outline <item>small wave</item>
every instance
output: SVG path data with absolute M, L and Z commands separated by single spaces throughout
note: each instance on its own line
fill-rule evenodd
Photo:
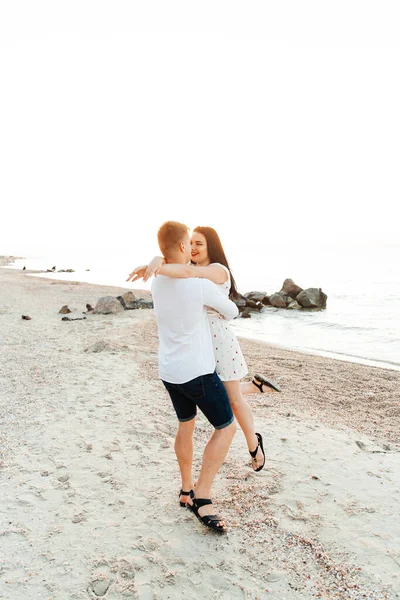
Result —
M 304 324 L 309 327 L 318 327 L 328 329 L 334 329 L 340 331 L 359 331 L 368 332 L 376 330 L 376 331 L 381 330 L 381 327 L 372 326 L 368 325 L 368 326 L 347 325 L 339 323 L 331 322 L 315 321 L 311 321 Z
M 305 352 L 309 351 L 319 353 L 323 355 L 335 357 L 336 356 L 340 357 L 344 360 L 352 362 L 358 362 L 362 364 L 369 364 L 373 365 L 380 367 L 392 368 L 396 370 L 400 370 L 400 362 L 367 357 L 355 354 L 350 354 L 345 352 L 335 351 L 329 351 L 317 348 L 308 347 Z

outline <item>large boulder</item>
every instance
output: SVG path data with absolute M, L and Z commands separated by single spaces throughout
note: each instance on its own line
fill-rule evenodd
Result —
M 247 301 L 246 297 L 239 293 L 238 293 L 236 297 L 232 298 L 231 298 L 238 308 L 245 307 L 246 307 L 246 303 Z
M 267 294 L 267 292 L 263 292 L 254 291 L 244 294 L 244 296 L 247 300 L 251 300 L 261 302 L 263 299 Z
M 121 296 L 118 296 L 117 298 L 125 310 L 130 310 L 135 309 L 137 308 L 136 303 L 136 297 L 133 293 L 132 291 L 128 291 Z
M 269 298 L 270 305 L 277 308 L 286 308 L 287 304 L 287 303 L 283 295 L 279 293 L 273 293 Z
M 255 310 L 260 310 L 262 306 L 261 302 L 259 301 L 254 300 L 250 299 L 247 299 L 246 302 L 246 308 L 252 309 Z
M 321 288 L 309 288 L 304 290 L 297 295 L 296 300 L 303 308 L 326 308 L 327 294 L 323 293 Z
M 115 314 L 125 311 L 121 304 L 119 300 L 115 297 L 107 296 L 108 297 L 103 297 L 98 300 L 93 312 L 96 314 Z
M 296 299 L 297 295 L 302 291 L 303 291 L 303 288 L 294 283 L 295 282 L 291 279 L 285 279 L 285 280 L 280 291 L 283 294 L 289 296 L 293 299 Z

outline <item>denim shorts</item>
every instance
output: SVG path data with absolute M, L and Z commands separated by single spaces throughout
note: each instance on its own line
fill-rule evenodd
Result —
M 234 418 L 226 390 L 218 375 L 215 373 L 203 375 L 185 383 L 177 384 L 162 381 L 168 391 L 179 421 L 184 422 L 189 421 L 196 417 L 198 407 L 215 429 L 223 429 L 232 423 Z

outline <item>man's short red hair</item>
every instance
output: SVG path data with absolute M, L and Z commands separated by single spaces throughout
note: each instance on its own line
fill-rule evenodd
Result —
M 185 225 L 181 223 L 173 221 L 167 221 L 159 228 L 157 236 L 158 238 L 158 243 L 163 256 L 166 256 L 172 250 L 177 250 L 181 242 L 182 242 L 189 231 L 189 228 Z

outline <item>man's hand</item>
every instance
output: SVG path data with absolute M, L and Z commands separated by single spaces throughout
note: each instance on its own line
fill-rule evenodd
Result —
M 144 278 L 146 272 L 147 266 L 148 265 L 143 265 L 145 266 L 140 266 L 134 269 L 128 277 L 129 278 L 125 281 L 131 281 L 133 282 L 141 278 L 143 278 L 145 282 L 147 280 L 145 279 Z

